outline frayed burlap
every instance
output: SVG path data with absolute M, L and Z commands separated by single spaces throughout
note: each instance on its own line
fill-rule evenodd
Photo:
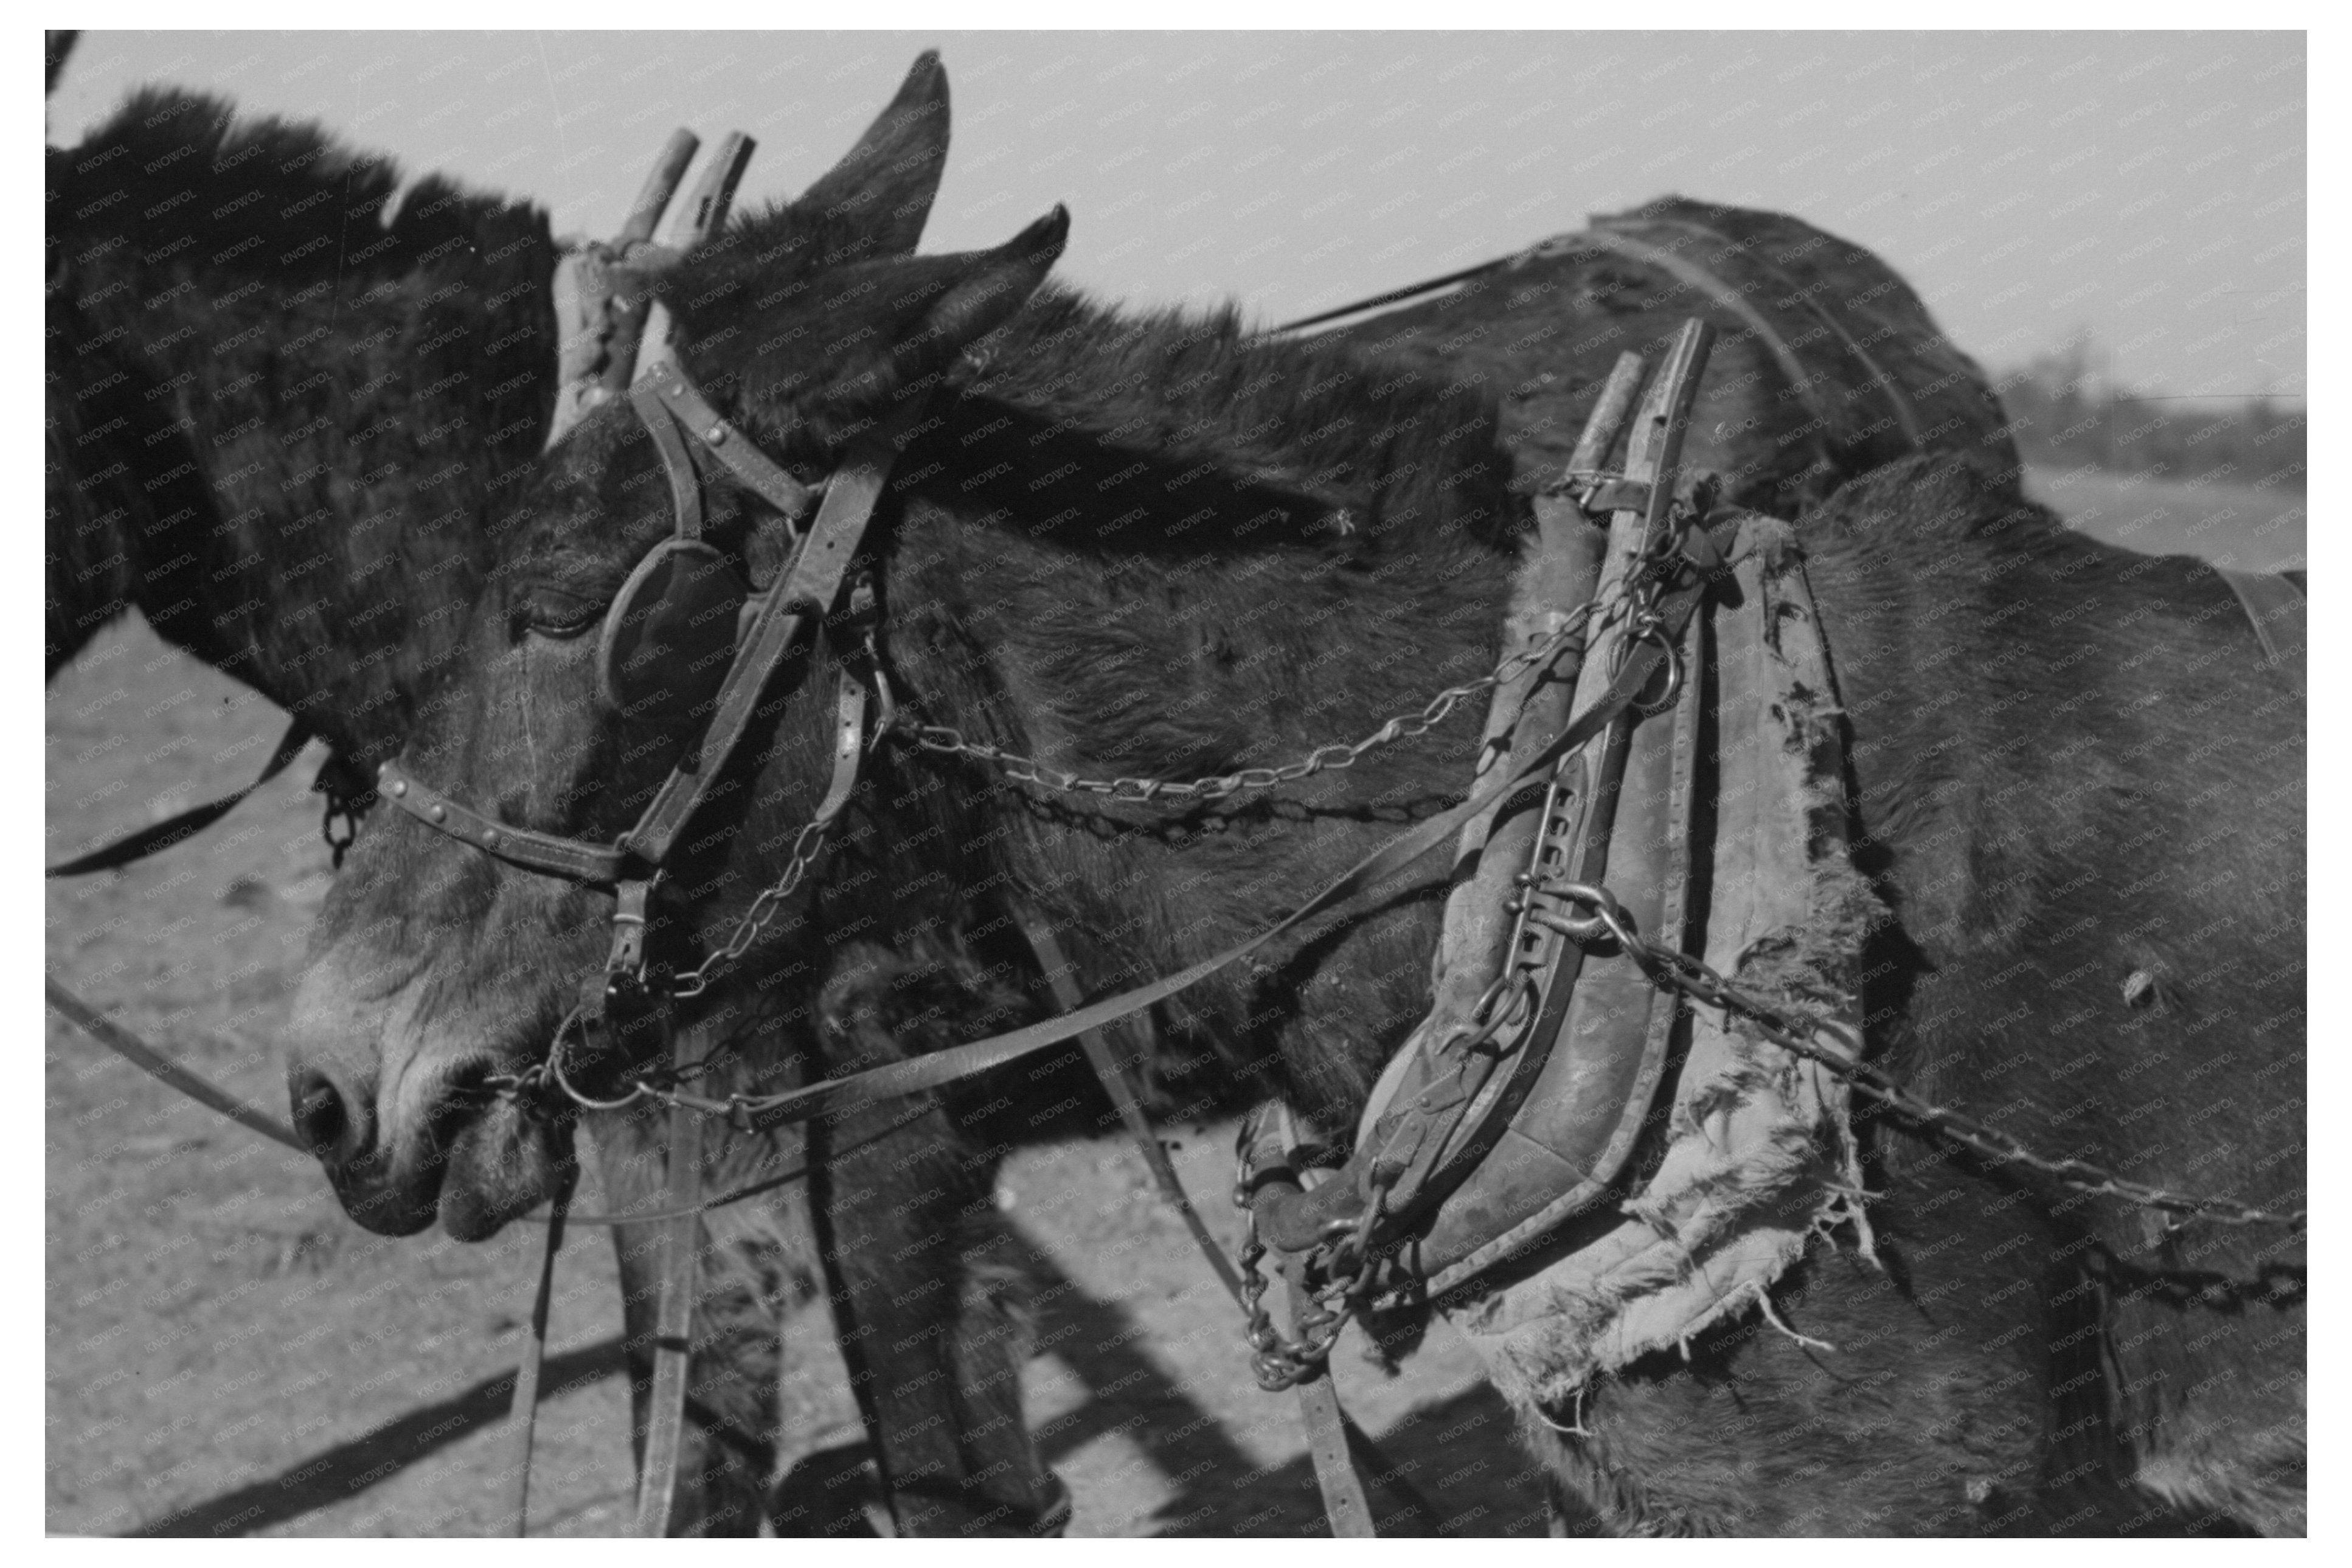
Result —
M 1818 1231 L 1851 1220 L 1866 1252 L 1870 1245 L 1843 1081 L 1701 1006 L 1695 1013 L 1661 1164 L 1638 1194 L 1621 1205 L 1624 1224 L 1536 1273 L 1448 1311 L 1485 1357 L 1496 1385 L 1517 1405 L 1563 1409 L 1592 1377 L 1685 1342 L 1717 1320 L 1753 1308 L 1771 1314 L 1768 1290 Z M 1837 1021 L 1818 1038 L 1848 1057 L 1858 1048 L 1857 954 L 1880 906 L 1848 858 L 1839 709 L 1800 553 L 1785 523 L 1758 516 L 1743 526 L 1738 546 L 1738 603 L 1715 606 L 1719 782 L 1706 962 L 1743 986 Z

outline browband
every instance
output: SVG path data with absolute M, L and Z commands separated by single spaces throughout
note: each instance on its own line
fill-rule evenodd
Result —
M 699 499 L 686 450 L 667 420 L 654 415 L 656 406 L 665 411 L 742 481 L 787 516 L 798 518 L 812 509 L 814 492 L 765 456 L 747 436 L 719 414 L 673 360 L 656 363 L 630 393 L 640 417 L 661 446 L 682 534 L 693 538 L 683 523 L 690 516 L 699 527 Z
M 922 411 L 911 404 L 870 427 L 850 445 L 789 565 L 759 605 L 717 697 L 715 711 L 699 742 L 676 765 L 637 822 L 609 847 L 499 823 L 407 773 L 395 759 L 378 768 L 380 795 L 429 827 L 525 869 L 593 886 L 614 888 L 655 874 L 746 731 L 778 668 L 836 601 L 879 500 L 897 450 L 896 438 Z M 674 363 L 657 365 L 632 393 L 633 405 L 658 444 L 670 480 L 676 510 L 672 539 L 697 537 L 701 521 L 698 489 L 679 431 L 703 445 L 771 503 L 789 515 L 806 511 L 818 492 L 795 481 L 716 411 Z

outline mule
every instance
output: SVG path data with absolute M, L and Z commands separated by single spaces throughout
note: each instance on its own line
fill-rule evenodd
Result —
M 386 160 L 352 151 L 313 126 L 238 120 L 222 100 L 168 89 L 144 89 L 77 147 L 47 152 L 47 670 L 53 675 L 107 622 L 135 607 L 165 640 L 244 681 L 303 721 L 346 761 L 344 794 L 365 794 L 365 771 L 397 748 L 491 558 L 490 512 L 541 449 L 553 404 L 555 334 L 549 287 L 555 254 L 543 211 L 425 178 L 394 205 L 401 176 Z
M 1705 318 L 1718 330 L 1701 408 L 1685 442 L 1686 467 L 1714 474 L 1727 501 L 1788 518 L 1868 470 L 1916 451 L 1964 452 L 1996 477 L 2014 476 L 2021 466 L 1996 383 L 1947 338 L 1908 284 L 1871 251 L 1791 216 L 1667 195 L 1538 243 L 1429 298 L 1318 330 L 1391 362 L 1455 380 L 1480 381 L 1496 393 L 1503 443 L 1514 458 L 1515 488 L 1533 493 L 1564 468 L 1598 390 L 1622 348 L 1668 339 L 1686 318 Z
M 1232 314 L 1123 316 L 1043 284 L 1065 230 L 1057 214 L 995 252 L 879 262 L 785 281 L 740 252 L 694 261 L 667 288 L 692 375 L 772 458 L 814 481 L 854 437 L 925 397 L 875 526 L 884 668 L 909 712 L 1060 771 L 1179 779 L 1280 761 L 1370 729 L 1493 664 L 1525 501 L 1513 492 L 1492 389 L 1334 343 L 1254 338 Z M 1838 490 L 1800 524 L 1852 734 L 1853 843 L 1893 914 L 1865 953 L 1871 1052 L 1941 1102 L 2142 1179 L 2278 1205 L 2301 1188 L 2302 675 L 2268 669 L 2222 579 L 2197 562 L 2143 558 L 2080 539 L 1964 455 L 1906 458 Z M 1889 1125 L 1870 1127 L 1878 1268 L 1827 1235 L 1757 1314 L 1607 1381 L 1579 1411 L 1522 1410 L 1528 1444 L 1610 1530 L 1654 1533 L 2045 1532 L 2301 1526 L 2301 1241 L 2217 1227 L 2165 1228 L 2129 1208 L 2047 1189 Z M 726 1040 L 708 1076 L 721 1086 L 774 1088 L 968 1036 L 1025 1007 L 996 948 L 1007 894 L 1045 911 L 1090 991 L 1117 989 L 1224 948 L 1465 785 L 1475 730 L 1461 721 L 1280 794 L 1182 809 L 1066 796 L 904 742 L 881 747 L 825 860 L 720 983 L 677 1011 Z M 541 1058 L 605 939 L 610 903 L 402 822 L 372 838 L 320 918 L 289 1060 L 295 1103 L 348 1207 L 376 1227 L 484 1235 L 542 1201 L 575 1158 L 572 1143 L 642 1145 L 642 1118 L 545 1118 L 483 1090 Z M 601 696 L 593 628 L 627 573 L 671 528 L 651 446 L 615 411 L 549 458 L 469 626 L 461 673 L 403 756 L 407 772 L 514 825 L 589 840 L 619 834 L 659 782 L 667 759 Z M 1167 1052 L 1204 1057 L 1343 1142 L 1381 1065 L 1425 1009 L 1444 868 L 1427 864 L 1421 885 L 1370 910 L 1340 910 L 1160 1009 Z M 817 1203 L 852 1335 L 915 1301 L 938 1348 L 974 1284 L 956 1248 L 993 1222 L 942 1124 L 858 1147 L 872 1113 L 841 1129 Z M 779 874 L 831 771 L 823 680 L 778 689 L 671 879 L 649 941 L 671 965 L 694 963 Z M 773 579 L 790 538 L 780 519 L 719 478 L 706 533 L 755 585 Z M 956 1370 L 929 1353 L 870 1389 L 885 1450 L 907 1451 L 890 1424 Z M 788 1154 L 786 1134 L 714 1134 L 713 1182 Z M 962 1454 L 940 1462 L 964 1497 L 992 1497 Z M 1008 1426 L 999 1466 L 1031 1476 L 1034 1458 Z M 705 1289 L 740 1277 L 730 1238 Z
M 218 100 L 153 89 L 135 96 L 81 146 L 49 152 L 48 672 L 53 675 L 110 618 L 137 607 L 166 639 L 245 681 L 302 719 L 335 752 L 321 779 L 349 805 L 364 807 L 373 763 L 397 752 L 459 641 L 464 612 L 495 559 L 499 519 L 545 440 L 556 387 L 550 278 L 555 254 L 543 212 L 425 179 L 394 206 L 398 171 L 308 126 L 241 121 Z M 768 262 L 806 271 L 915 248 L 945 163 L 948 109 L 944 71 L 926 54 L 849 153 L 763 224 Z M 814 1270 L 772 1260 L 757 1300 L 803 1302 L 816 1293 Z M 772 1397 L 777 1351 L 772 1342 L 761 1369 L 711 1399 L 732 1412 Z M 625 1287 L 635 1289 L 655 1263 L 645 1235 L 616 1233 Z M 757 1528 L 757 1488 L 736 1522 Z M 651 1354 L 637 1340 L 640 1399 Z

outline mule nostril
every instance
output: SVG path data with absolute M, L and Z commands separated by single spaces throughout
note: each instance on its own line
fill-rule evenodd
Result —
M 364 1128 L 356 1125 L 345 1096 L 325 1074 L 310 1068 L 298 1075 L 292 1088 L 294 1126 L 298 1134 L 322 1162 L 338 1165 L 355 1158 L 362 1151 L 357 1146 L 364 1141 Z

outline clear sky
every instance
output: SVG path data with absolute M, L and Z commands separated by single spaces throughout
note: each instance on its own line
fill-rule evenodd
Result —
M 167 82 L 226 94 L 246 109 L 320 120 L 354 144 L 544 203 L 561 232 L 611 233 L 666 132 L 687 123 L 710 142 L 731 128 L 758 138 L 746 197 L 793 193 L 842 153 L 924 46 L 943 51 L 953 100 L 952 155 L 925 248 L 991 245 L 1059 200 L 1073 210 L 1073 236 L 1060 275 L 1113 297 L 1150 302 L 1235 299 L 1269 323 L 1498 255 L 1664 192 L 1789 211 L 1875 249 L 1911 281 L 1959 344 L 2000 369 L 2088 331 L 2116 384 L 2156 394 L 2301 396 L 2305 389 L 2306 53 L 2297 34 L 935 33 L 89 34 L 49 104 L 50 140 L 73 142 L 140 82 Z

